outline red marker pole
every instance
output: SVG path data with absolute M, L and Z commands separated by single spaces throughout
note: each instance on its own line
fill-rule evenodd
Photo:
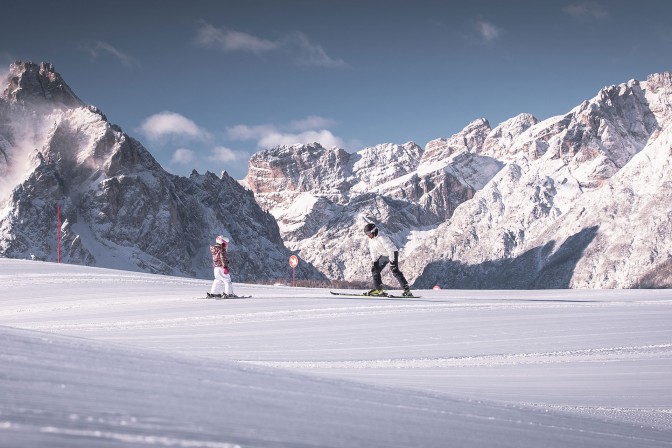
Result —
M 61 261 L 60 250 L 61 230 L 60 209 L 60 205 L 58 205 L 57 208 L 57 259 L 59 264 Z
M 289 263 L 292 268 L 292 287 L 296 286 L 295 285 L 295 269 L 298 265 L 298 259 L 299 258 L 294 255 L 292 255 L 289 259 Z

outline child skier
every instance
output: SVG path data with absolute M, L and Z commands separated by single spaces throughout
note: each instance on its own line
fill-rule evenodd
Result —
M 209 297 L 237 297 L 234 293 L 231 278 L 229 274 L 227 248 L 229 239 L 221 235 L 216 237 L 216 245 L 209 247 L 212 255 L 214 275 L 214 280 L 210 292 L 205 294 Z

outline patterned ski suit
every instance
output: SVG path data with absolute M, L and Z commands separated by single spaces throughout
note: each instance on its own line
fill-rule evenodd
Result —
M 210 250 L 212 255 L 214 280 L 210 292 L 212 294 L 222 294 L 222 292 L 227 295 L 233 294 L 233 287 L 231 277 L 228 272 L 228 256 L 226 246 L 217 244 L 219 245 L 210 246 Z

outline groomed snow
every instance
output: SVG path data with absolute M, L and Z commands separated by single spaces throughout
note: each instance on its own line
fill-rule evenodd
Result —
M 0 259 L 0 447 L 110 447 L 149 446 L 206 447 L 449 447 L 672 447 L 672 297 L 667 290 L 419 291 L 421 299 L 382 299 L 330 296 L 328 290 L 235 284 L 237 294 L 253 294 L 251 299 L 200 300 L 211 283 L 207 281 L 21 260 Z

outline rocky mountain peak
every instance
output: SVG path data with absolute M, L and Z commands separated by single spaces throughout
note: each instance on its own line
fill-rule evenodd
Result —
M 460 151 L 470 151 L 477 150 L 482 147 L 484 141 L 491 130 L 488 120 L 480 118 L 471 122 L 461 131 L 449 138 L 441 138 L 433 140 L 427 143 L 421 161 L 422 164 L 432 164 L 436 162 L 447 158 Z
M 645 82 L 641 83 L 647 94 L 647 100 L 659 126 L 663 128 L 670 126 L 672 118 L 672 101 L 667 100 L 672 94 L 672 72 L 662 72 L 664 73 L 653 74 L 649 76 Z
M 7 85 L 2 92 L 2 98 L 11 103 L 35 104 L 46 100 L 53 105 L 59 105 L 67 107 L 78 107 L 86 105 L 74 93 L 57 72 L 52 64 L 44 62 L 38 64 L 31 62 L 24 62 L 18 61 L 10 65 L 10 71 L 6 81 Z
M 257 154 L 250 172 L 251 187 L 278 221 L 283 240 L 331 278 L 358 281 L 368 281 L 367 256 L 361 230 L 363 216 L 374 220 L 400 247 L 404 272 L 420 287 L 486 288 L 575 287 L 630 287 L 645 278 L 661 278 L 661 270 L 669 266 L 671 216 L 666 208 L 655 205 L 669 203 L 672 197 L 669 166 L 670 136 L 672 132 L 672 77 L 666 73 L 605 88 L 570 111 L 541 121 L 525 112 L 492 127 L 486 119 L 476 119 L 454 135 L 429 141 L 423 150 L 413 143 L 377 145 L 343 156 L 338 170 L 324 164 L 326 150 L 314 147 L 294 148 L 290 158 L 286 148 Z M 274 188 L 259 189 L 253 178 L 268 176 L 272 164 L 283 168 L 273 171 Z M 309 157 L 319 168 L 302 170 L 301 158 Z M 290 195 L 282 186 L 302 185 Z M 386 279 L 393 288 L 394 279 Z
M 212 264 L 209 249 L 216 235 L 227 235 L 231 242 L 230 263 L 237 281 L 284 278 L 290 251 L 284 246 L 275 219 L 260 208 L 253 195 L 225 172 L 219 177 L 212 173 L 201 175 L 195 172 L 188 178 L 175 176 L 165 171 L 140 142 L 108 122 L 104 114 L 92 106 L 84 106 L 50 64 L 16 63 L 11 66 L 8 86 L 4 91 L 0 109 L 0 203 L 0 256 L 55 261 L 57 244 L 53 237 L 58 204 L 61 218 L 61 254 L 62 262 L 191 277 L 212 278 Z M 308 263 L 302 263 L 297 270 L 298 278 L 322 278 Z
M 516 154 L 516 150 L 513 146 L 514 141 L 527 130 L 538 123 L 538 119 L 529 113 L 524 113 L 503 122 L 490 131 L 484 140 L 482 146 L 476 150 L 479 154 L 491 156 L 500 160 L 505 161 L 511 160 Z
M 350 155 L 342 149 L 336 148 L 327 149 L 316 143 L 309 144 L 283 145 L 258 152 L 250 158 L 248 174 L 244 181 L 255 193 L 257 200 L 265 209 L 269 209 L 278 204 L 291 203 L 297 194 L 307 191 L 318 190 L 332 193 L 337 196 L 346 194 L 349 187 Z
M 379 144 L 351 153 L 336 147 L 328 149 L 316 143 L 280 146 L 259 152 L 250 159 L 245 188 L 227 174 L 193 173 L 186 179 L 165 172 L 140 143 L 109 122 L 97 108 L 83 105 L 50 64 L 14 63 L 0 102 L 0 188 L 8 184 L 0 217 L 0 256 L 53 259 L 54 204 L 61 204 L 64 258 L 68 262 L 200 277 L 211 276 L 207 250 L 214 234 L 230 236 L 235 279 L 268 279 L 285 269 L 292 249 L 306 262 L 299 265 L 306 277 L 369 282 L 370 264 L 362 231 L 364 217 L 372 219 L 400 247 L 402 269 L 414 287 L 499 288 L 630 287 L 647 278 L 672 285 L 669 274 L 672 218 L 666 205 L 672 201 L 671 155 L 672 141 L 672 75 L 666 72 L 604 88 L 568 112 L 541 121 L 529 114 L 522 113 L 492 128 L 486 119 L 476 119 L 454 135 L 429 141 L 424 149 L 413 142 Z M 47 113 L 36 107 L 20 119 L 30 121 L 28 137 L 12 130 L 11 121 L 26 106 L 39 102 L 54 106 Z

